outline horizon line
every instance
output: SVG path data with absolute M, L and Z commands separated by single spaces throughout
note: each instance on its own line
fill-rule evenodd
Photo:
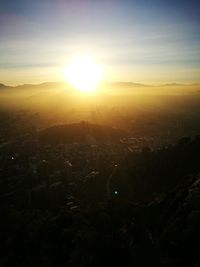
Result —
M 99 85 L 104 84 L 117 84 L 121 83 L 126 84 L 131 84 L 141 86 L 179 86 L 184 86 L 191 85 L 196 86 L 200 85 L 200 81 L 186 82 L 173 82 L 175 81 L 169 82 L 163 82 L 147 83 L 131 81 L 102 81 L 104 82 L 100 82 Z M 45 82 L 33 83 L 26 83 L 14 84 L 10 84 L 2 82 L 0 82 L 0 86 L 1 85 L 8 87 L 12 87 L 27 86 L 33 85 L 34 86 L 48 84 L 54 84 L 59 83 L 63 84 L 70 85 L 70 84 L 64 81 L 43 81 Z

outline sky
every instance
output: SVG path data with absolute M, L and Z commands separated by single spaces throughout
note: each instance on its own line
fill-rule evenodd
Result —
M 105 80 L 110 81 L 127 81 L 151 83 L 180 82 L 192 83 L 200 81 L 200 0 L 194 0 L 78 0 L 0 0 L 0 82 L 7 84 L 37 83 L 49 81 L 63 81 L 63 69 L 74 55 L 81 54 L 89 54 L 95 57 L 98 63 L 104 66 Z

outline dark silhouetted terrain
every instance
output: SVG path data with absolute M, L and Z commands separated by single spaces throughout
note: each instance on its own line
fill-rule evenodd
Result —
M 126 136 L 125 132 L 107 126 L 97 125 L 91 124 L 87 122 L 83 122 L 79 123 L 66 125 L 55 126 L 41 131 L 40 136 L 40 140 L 44 142 L 51 143 L 62 143 L 60 144 L 67 143 L 79 142 L 83 143 L 92 142 L 94 143 L 99 142 L 114 142 L 122 137 Z
M 111 94 L 112 88 L 101 94 L 86 97 L 64 88 L 57 91 L 57 84 L 29 85 L 13 88 L 0 85 L 1 106 L 0 113 L 0 238 L 0 266 L 33 267 L 39 266 L 44 267 L 54 266 L 85 267 L 129 266 L 196 267 L 200 265 L 200 260 L 198 248 L 200 217 L 200 101 L 197 84 L 190 88 L 177 84 L 167 85 L 160 87 L 129 84 L 120 84 L 119 92 Z M 122 94 L 123 88 L 126 93 Z

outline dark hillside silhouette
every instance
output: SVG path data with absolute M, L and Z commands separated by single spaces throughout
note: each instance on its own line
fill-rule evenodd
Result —
M 111 189 L 117 190 L 118 194 L 113 194 L 111 198 L 95 198 L 96 194 L 100 194 L 99 188 L 106 188 L 106 178 L 93 172 L 82 180 L 75 176 L 72 181 L 68 178 L 72 167 L 68 161 L 66 172 L 56 173 L 51 179 L 60 176 L 63 183 L 57 182 L 45 187 L 45 182 L 38 187 L 35 175 L 20 180 L 20 189 L 16 183 L 15 190 L 10 194 L 1 193 L 1 217 L 0 226 L 2 230 L 0 234 L 1 242 L 1 266 L 71 266 L 89 267 L 94 266 L 100 267 L 109 266 L 161 266 L 178 266 L 189 267 L 197 266 L 200 262 L 196 241 L 199 237 L 200 207 L 200 193 L 199 178 L 200 166 L 199 162 L 200 156 L 200 137 L 182 139 L 176 144 L 153 151 L 146 149 L 139 153 L 131 153 L 120 164 L 112 178 Z M 41 179 L 47 178 L 48 170 L 47 162 L 43 161 L 41 167 Z M 11 162 L 9 173 L 13 169 L 20 178 L 16 168 Z M 6 175 L 1 183 L 3 191 Z M 81 202 L 83 192 L 85 202 Z M 104 165 L 109 164 L 108 160 Z M 28 196 L 26 192 L 31 192 Z M 30 187 L 32 183 L 34 187 Z
M 81 142 L 83 143 L 88 141 L 89 142 L 112 142 L 119 141 L 122 136 L 123 138 L 126 134 L 124 131 L 106 126 L 91 124 L 87 122 L 80 122 L 82 123 L 77 123 L 65 125 L 55 126 L 46 129 L 40 132 L 40 140 L 43 142 L 56 144 L 57 143 L 64 143 Z
M 179 140 L 177 144 L 167 146 L 157 150 L 152 151 L 148 148 L 144 149 L 142 153 L 130 153 L 124 161 L 115 176 L 112 178 L 113 188 L 122 188 L 121 193 L 126 197 L 130 196 L 131 200 L 138 201 L 145 201 L 147 202 L 152 200 L 159 195 L 162 196 L 166 194 L 175 188 L 181 183 L 188 179 L 188 176 L 194 176 L 200 172 L 200 137 L 196 136 L 195 138 L 186 137 Z

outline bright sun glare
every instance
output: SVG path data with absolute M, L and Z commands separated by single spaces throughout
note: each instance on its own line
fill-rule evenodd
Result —
M 66 81 L 79 90 L 83 92 L 89 93 L 92 92 L 96 91 L 98 83 L 102 80 L 103 73 L 102 72 L 102 67 L 96 63 L 94 59 L 92 57 L 86 56 L 79 56 L 81 57 L 74 58 L 68 65 L 65 69 L 64 73 Z

